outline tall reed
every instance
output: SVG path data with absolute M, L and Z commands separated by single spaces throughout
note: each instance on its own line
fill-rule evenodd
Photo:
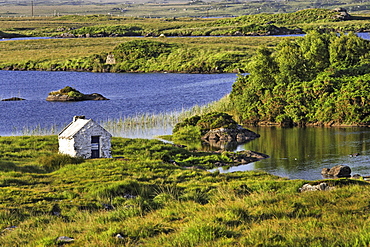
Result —
M 228 95 L 227 95 L 220 100 L 212 102 L 202 106 L 196 105 L 190 108 L 179 110 L 181 111 L 166 112 L 154 114 L 147 113 L 115 119 L 110 119 L 101 122 L 101 125 L 109 131 L 115 136 L 125 137 L 138 136 L 144 136 L 149 137 L 151 133 L 170 134 L 173 128 L 177 123 L 182 121 L 186 118 L 196 115 L 201 115 L 215 111 L 219 111 L 226 112 L 230 110 L 230 105 Z
M 231 108 L 228 94 L 218 101 L 211 102 L 205 105 L 196 105 L 190 108 L 184 108 L 178 111 L 155 113 L 141 113 L 131 116 L 126 116 L 115 119 L 111 119 L 101 120 L 99 123 L 110 132 L 113 136 L 135 138 L 139 137 L 142 138 L 150 138 L 158 135 L 171 134 L 173 128 L 177 123 L 182 121 L 186 118 L 196 115 L 202 115 L 211 112 L 217 111 L 230 113 Z M 12 132 L 13 135 L 56 135 L 65 127 L 54 124 L 47 126 L 41 126 L 40 124 L 33 127 L 26 126 L 21 129 L 14 128 Z

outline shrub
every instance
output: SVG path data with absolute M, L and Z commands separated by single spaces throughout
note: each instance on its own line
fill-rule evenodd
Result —
M 77 91 L 72 91 L 68 92 L 68 94 L 69 97 L 79 98 L 83 97 L 83 94 Z
M 67 86 L 63 88 L 58 91 L 63 94 L 68 94 L 70 92 L 76 91 L 74 92 L 78 91 L 77 90 L 69 86 Z
M 190 141 L 194 141 L 198 140 L 201 136 L 201 132 L 199 127 L 190 125 L 180 128 L 177 132 L 176 131 L 173 135 L 173 140 L 179 140 Z
M 195 115 L 195 116 L 185 119 L 184 121 L 177 124 L 176 125 L 173 130 L 173 140 L 193 141 L 202 138 L 200 137 L 212 129 L 223 128 L 237 128 L 237 122 L 232 119 L 232 116 L 226 113 L 215 112 L 211 112 L 202 116 Z
M 72 157 L 66 154 L 58 154 L 60 153 L 48 156 L 40 157 L 38 161 L 46 170 L 55 170 L 60 168 L 68 164 L 78 164 L 83 162 L 85 160 L 81 157 Z
M 162 54 L 169 54 L 175 46 L 170 44 L 161 42 L 144 40 L 136 40 L 123 43 L 114 48 L 113 53 L 116 59 L 120 62 L 127 60 L 135 60 L 141 58 L 153 58 L 158 57 Z
M 201 132 L 206 132 L 210 130 L 210 129 L 223 128 L 234 128 L 238 125 L 237 124 L 232 118 L 232 116 L 226 113 L 215 112 L 211 112 L 202 116 L 200 120 L 198 121 L 197 126 L 201 127 Z

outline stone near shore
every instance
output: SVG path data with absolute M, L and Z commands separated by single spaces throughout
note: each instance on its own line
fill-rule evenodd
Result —
M 224 128 L 212 129 L 205 134 L 201 139 L 207 143 L 211 146 L 216 147 L 218 147 L 222 149 L 228 149 L 227 147 L 238 145 L 255 139 L 259 137 L 260 137 L 260 135 L 254 132 L 244 128 L 238 125 L 236 128 Z
M 347 177 L 351 177 L 351 169 L 349 166 L 343 165 L 336 165 L 330 169 L 328 168 L 323 168 L 321 172 L 321 173 L 325 178 L 329 178 L 334 177 L 334 178 Z
M 333 188 L 334 187 L 330 187 L 327 183 L 324 182 L 316 185 L 304 184 L 299 190 L 300 192 L 315 191 L 327 191 Z

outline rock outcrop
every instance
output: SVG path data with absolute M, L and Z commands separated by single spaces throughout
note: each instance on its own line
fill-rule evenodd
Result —
M 351 177 L 351 169 L 349 166 L 343 165 L 336 165 L 330 169 L 328 168 L 323 168 L 321 172 L 322 175 L 326 178 L 334 178 L 347 177 Z
M 224 128 L 212 129 L 205 134 L 201 139 L 207 143 L 211 146 L 216 147 L 218 147 L 222 149 L 227 149 L 232 148 L 237 145 L 253 140 L 259 137 L 260 137 L 260 135 L 254 132 L 244 128 L 238 125 L 237 128 Z
M 308 184 L 304 184 L 299 190 L 300 192 L 315 191 L 326 191 L 334 188 L 332 187 L 330 187 L 327 183 L 323 182 L 322 183 L 315 185 Z
M 232 161 L 233 166 L 234 165 L 236 164 L 238 165 L 242 164 L 246 164 L 258 161 L 264 159 L 269 158 L 269 156 L 265 154 L 254 151 L 248 150 L 243 150 L 245 151 L 234 152 L 230 152 L 226 154 Z M 231 164 L 217 164 L 215 165 L 220 166 L 231 165 Z
M 49 93 L 49 94 L 46 99 L 48 101 L 57 101 L 61 102 L 72 101 L 77 101 L 96 100 L 110 100 L 108 99 L 102 95 L 97 93 L 87 94 L 83 94 L 78 91 L 75 89 L 68 86 L 64 88 L 54 92 Z
M 92 93 L 94 94 L 84 94 L 83 96 L 79 97 L 74 97 L 72 96 L 59 94 L 55 95 L 47 95 L 49 96 L 45 99 L 48 101 L 58 101 L 62 102 L 69 101 L 76 101 L 95 100 L 110 100 L 100 94 L 96 93 Z
M 350 13 L 349 15 L 347 11 L 347 10 L 343 8 L 340 7 L 333 10 L 333 11 L 338 13 L 335 17 L 336 19 L 343 20 L 347 20 L 351 19 Z
M 3 101 L 21 101 L 25 100 L 25 99 L 17 97 L 12 97 L 10 98 L 0 100 Z

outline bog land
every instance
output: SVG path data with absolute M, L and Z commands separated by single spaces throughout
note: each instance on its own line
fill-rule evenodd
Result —
M 182 0 L 160 1 L 148 1 L 144 0 L 134 1 L 101 0 L 85 1 L 18 1 L 13 0 L 0 2 L 0 16 L 6 17 L 23 16 L 54 16 L 75 14 L 82 15 L 98 14 L 103 15 L 110 15 L 130 17 L 164 18 L 175 17 L 225 17 L 265 13 L 288 13 L 309 8 L 321 8 L 332 9 L 342 7 L 353 13 L 369 13 L 370 9 L 369 5 L 369 1 L 361 1 L 339 0 L 340 1 L 329 0 L 324 2 L 303 0 L 295 1 L 228 1 L 224 0 L 210 1 L 204 1 L 198 0 L 190 1 Z
M 155 140 L 113 138 L 112 147 L 114 159 L 97 159 L 83 160 L 57 154 L 57 136 L 24 136 L 19 137 L 0 137 L 0 235 L 0 246 L 147 246 L 366 246 L 370 245 L 369 202 L 369 183 L 363 180 L 347 179 L 312 181 L 311 184 L 327 183 L 329 190 L 323 191 L 299 192 L 299 188 L 308 181 L 279 178 L 260 171 L 238 172 L 225 174 L 208 172 L 198 168 L 188 169 L 195 164 L 208 168 L 217 161 L 228 162 L 227 153 L 216 153 L 194 152 Z
M 281 39 L 270 35 L 289 34 L 303 34 L 311 31 L 326 32 L 364 32 L 370 30 L 369 16 L 364 14 L 347 16 L 348 12 L 325 9 L 307 9 L 291 13 L 275 14 L 261 14 L 227 18 L 139 18 L 105 15 L 73 15 L 42 17 L 0 18 L 0 37 L 4 38 L 19 37 L 68 37 L 68 39 L 24 40 L 0 43 L 1 54 L 0 63 L 0 69 L 75 70 L 101 72 L 158 72 L 162 71 L 173 72 L 204 73 L 246 72 L 245 64 L 255 52 L 258 46 L 275 47 Z M 144 66 L 139 62 L 133 65 L 111 66 L 106 64 L 106 58 L 109 53 L 115 53 L 135 47 L 136 54 L 128 58 L 134 60 L 143 59 L 156 66 Z M 154 50 L 163 46 L 168 47 L 160 53 L 150 52 L 146 55 L 137 50 Z M 126 47 L 121 43 L 128 43 Z

